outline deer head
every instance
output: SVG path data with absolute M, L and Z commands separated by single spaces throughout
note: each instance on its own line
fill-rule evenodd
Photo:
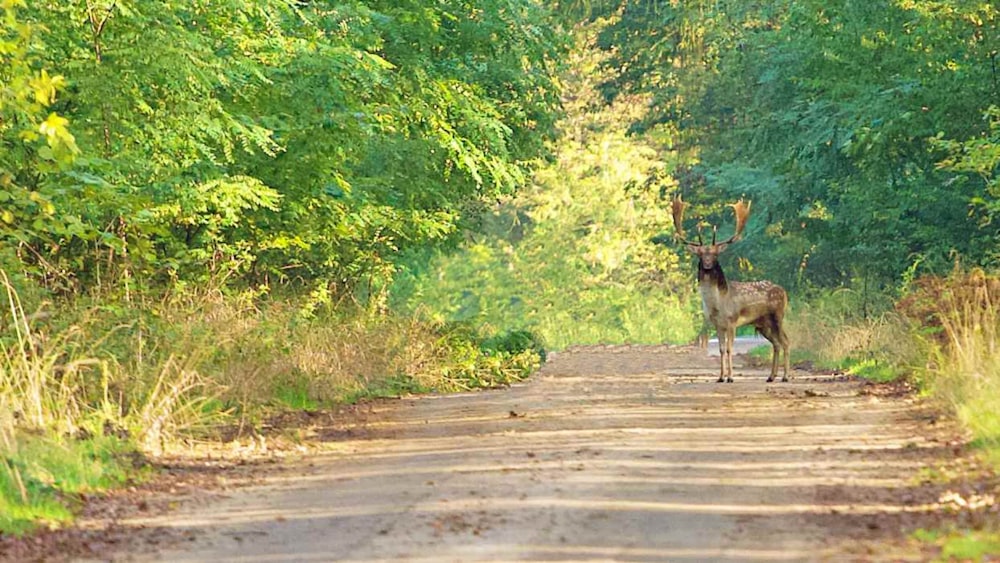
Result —
M 702 238 L 700 226 L 697 243 L 686 238 L 683 223 L 684 210 L 687 205 L 679 195 L 672 201 L 672 213 L 675 230 L 675 238 L 685 245 L 693 253 L 699 257 L 701 266 L 704 270 L 710 270 L 716 266 L 718 255 L 725 251 L 729 244 L 740 240 L 750 213 L 751 202 L 745 202 L 742 198 L 737 202 L 729 205 L 734 209 L 736 219 L 736 229 L 734 234 L 727 240 L 720 242 L 716 242 L 718 226 L 712 226 L 712 244 L 705 244 Z

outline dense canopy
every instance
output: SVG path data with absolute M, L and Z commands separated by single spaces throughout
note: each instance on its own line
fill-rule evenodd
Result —
M 69 289 L 110 278 L 142 283 L 235 274 L 257 281 L 321 280 L 346 287 L 390 273 L 392 256 L 403 248 L 436 243 L 451 236 L 478 200 L 517 190 L 552 135 L 559 97 L 554 76 L 562 46 L 546 8 L 531 0 L 387 0 L 323 2 L 280 0 L 161 0 L 153 2 L 6 0 L 0 46 L 0 132 L 3 211 L 0 236 L 25 264 L 55 289 Z
M 757 202 L 753 230 L 766 231 L 771 243 L 747 245 L 746 252 L 772 276 L 788 283 L 805 281 L 835 287 L 864 279 L 886 284 L 898 283 L 905 271 L 946 271 L 959 256 L 966 264 L 995 265 L 999 190 L 995 174 L 1000 158 L 1000 76 L 997 63 L 999 10 L 994 2 L 961 0 L 895 0 L 855 1 L 783 0 L 773 2 L 624 0 L 592 4 L 590 16 L 612 18 L 600 41 L 612 55 L 607 64 L 618 73 L 603 86 L 607 98 L 638 92 L 650 96 L 648 112 L 632 129 L 654 136 L 677 155 L 676 177 L 684 194 L 708 204 L 745 195 Z

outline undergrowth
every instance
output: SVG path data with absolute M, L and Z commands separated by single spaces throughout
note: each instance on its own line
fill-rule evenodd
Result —
M 796 363 L 806 362 L 822 369 L 836 370 L 879 382 L 893 381 L 907 376 L 919 359 L 921 350 L 906 320 L 892 309 L 892 301 L 887 297 L 874 298 L 850 289 L 806 295 L 795 301 L 787 321 L 787 331 L 793 335 L 792 350 L 792 361 Z
M 40 300 L 40 311 L 27 312 L 9 278 L 0 269 L 0 291 L 5 305 L 0 316 L 0 533 L 21 533 L 37 525 L 58 525 L 70 519 L 79 494 L 99 491 L 142 476 L 140 458 L 184 445 L 190 439 L 214 438 L 223 427 L 251 435 L 270 414 L 289 409 L 315 409 L 347 402 L 418 392 L 440 392 L 506 385 L 522 379 L 538 367 L 545 350 L 530 332 L 500 333 L 468 324 L 438 323 L 353 307 L 318 304 L 306 299 L 278 299 L 255 293 L 183 290 L 131 302 L 99 296 L 59 302 Z
M 921 385 L 928 394 L 953 411 L 994 464 L 1000 465 L 1000 349 L 1000 278 L 977 269 L 970 272 L 957 271 L 947 277 L 926 277 L 917 280 L 913 289 L 898 305 L 898 309 L 918 327 L 919 335 L 927 351 L 926 360 L 917 373 Z

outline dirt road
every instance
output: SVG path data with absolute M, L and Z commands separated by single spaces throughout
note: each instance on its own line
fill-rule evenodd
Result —
M 229 492 L 226 497 L 184 504 L 170 514 L 127 522 L 154 531 L 179 530 L 190 540 L 155 554 L 129 553 L 122 558 L 176 561 L 527 561 L 862 560 L 902 557 L 900 529 L 920 518 L 941 493 L 933 485 L 919 485 L 920 468 L 951 456 L 951 450 L 936 438 L 932 418 L 905 398 L 871 395 L 862 384 L 798 372 L 788 384 L 765 384 L 765 371 L 742 368 L 733 384 L 715 384 L 717 360 L 688 348 L 619 347 L 578 349 L 556 354 L 530 382 L 505 390 L 411 399 L 385 404 L 373 419 L 352 428 L 317 428 L 317 436 L 335 438 L 329 454 L 306 460 L 257 486 Z

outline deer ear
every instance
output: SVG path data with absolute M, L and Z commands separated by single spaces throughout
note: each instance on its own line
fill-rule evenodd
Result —
M 716 249 L 717 253 L 720 253 L 726 250 L 729 245 L 729 243 L 723 243 L 716 245 Z
M 689 251 L 695 254 L 698 254 L 699 250 L 701 247 L 697 245 L 689 244 L 686 245 L 686 247 Z

